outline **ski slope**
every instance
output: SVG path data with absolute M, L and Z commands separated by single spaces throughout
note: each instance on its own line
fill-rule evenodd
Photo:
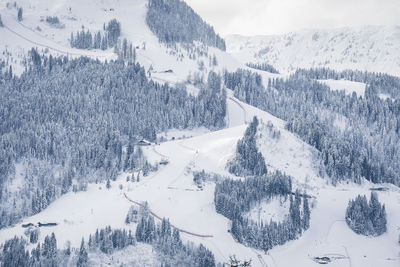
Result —
M 109 190 L 102 184 L 89 184 L 87 192 L 69 193 L 61 197 L 40 213 L 24 219 L 22 223 L 57 222 L 58 226 L 41 228 L 40 241 L 53 231 L 57 237 L 58 247 L 63 247 L 68 240 L 74 248 L 79 248 L 82 237 L 87 240 L 90 234 L 109 225 L 113 228 L 135 229 L 135 225 L 125 225 L 124 221 L 130 206 L 146 201 L 154 214 L 161 218 L 169 218 L 172 224 L 179 229 L 184 240 L 203 244 L 215 254 L 217 262 L 226 262 L 231 254 L 240 259 L 252 259 L 252 266 L 284 267 L 297 266 L 321 266 L 311 258 L 329 255 L 336 259 L 328 266 L 400 266 L 400 261 L 397 240 L 400 233 L 400 193 L 398 188 L 387 185 L 388 191 L 378 192 L 380 201 L 385 203 L 388 216 L 388 232 L 379 237 L 373 238 L 356 235 L 345 225 L 344 216 L 348 201 L 358 194 L 369 194 L 371 185 L 366 182 L 362 185 L 344 184 L 334 187 L 319 175 L 318 152 L 284 129 L 285 122 L 265 112 L 244 103 L 235 98 L 232 91 L 227 90 L 227 128 L 212 132 L 202 129 L 180 131 L 172 130 L 163 134 L 168 141 L 144 149 L 146 156 L 154 163 L 166 158 L 170 163 L 147 177 L 142 177 L 140 182 L 127 182 L 125 177 L 133 173 L 122 173 Z M 230 224 L 228 219 L 216 213 L 213 202 L 215 183 L 208 182 L 202 191 L 193 183 L 193 171 L 205 171 L 236 179 L 225 168 L 227 161 L 233 157 L 238 139 L 242 137 L 247 124 L 255 115 L 265 124 L 269 122 L 281 133 L 280 139 L 274 139 L 261 127 L 257 142 L 270 171 L 279 170 L 295 177 L 292 185 L 314 196 L 310 228 L 298 239 L 273 249 L 266 254 L 237 243 L 228 231 Z M 147 70 L 151 64 L 155 70 L 151 77 L 154 81 L 174 85 L 185 82 L 188 75 L 198 71 L 197 62 L 186 57 L 181 61 L 169 53 L 167 48 L 158 41 L 145 24 L 146 0 L 65 1 L 57 0 L 51 2 L 22 0 L 17 3 L 24 7 L 24 20 L 20 24 L 16 18 L 16 8 L 6 8 L 5 2 L 0 2 L 0 11 L 5 28 L 0 28 L 0 50 L 9 52 L 0 56 L 10 62 L 17 73 L 22 73 L 24 57 L 32 46 L 38 47 L 42 52 L 73 57 L 82 55 L 103 60 L 115 59 L 113 51 L 81 50 L 69 48 L 69 33 L 79 31 L 82 26 L 93 31 L 102 30 L 103 24 L 114 18 L 118 19 L 122 26 L 122 38 L 126 38 L 138 47 L 138 60 Z M 229 54 L 209 47 L 209 54 L 218 56 L 218 67 L 209 67 L 206 63 L 205 78 L 208 70 L 221 71 L 225 69 L 232 71 L 246 66 Z M 350 95 L 353 91 L 362 96 L 366 85 L 341 81 L 324 81 L 334 90 L 346 90 Z M 287 210 L 276 203 L 268 203 L 261 208 L 271 217 L 281 220 L 287 214 Z M 20 224 L 0 230 L 0 244 L 16 235 L 24 235 L 24 228 Z M 65 27 L 61 29 L 52 27 L 40 20 L 49 15 L 58 16 Z M 257 70 L 261 74 L 265 85 L 268 78 L 281 76 Z M 129 253 L 148 253 L 151 249 L 144 245 Z M 198 88 L 189 84 L 186 89 L 195 95 Z M 120 263 L 108 258 L 99 261 L 116 265 Z M 114 257 L 128 257 L 124 251 Z M 158 264 L 150 255 L 148 262 Z M 172 73 L 164 73 L 171 68 Z M 254 218 L 258 214 L 248 214 Z

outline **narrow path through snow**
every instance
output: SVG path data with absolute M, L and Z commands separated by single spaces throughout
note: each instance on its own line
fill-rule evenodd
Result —
M 180 232 L 197 237 L 204 238 L 209 238 L 213 237 L 213 235 L 201 234 L 194 233 L 183 229 L 178 227 L 171 223 L 171 226 Z M 135 204 L 141 207 L 144 207 L 144 205 L 138 202 L 131 199 L 124 193 L 124 197 L 130 202 Z M 164 219 L 162 218 L 155 213 L 148 207 L 149 213 L 161 221 Z

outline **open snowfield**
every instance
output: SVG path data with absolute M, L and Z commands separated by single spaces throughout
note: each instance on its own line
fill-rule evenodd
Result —
M 354 92 L 356 93 L 359 98 L 360 96 L 364 97 L 366 85 L 365 83 L 349 81 L 345 80 L 337 80 L 329 79 L 327 80 L 318 80 L 318 81 L 323 83 L 330 87 L 331 91 L 340 91 L 344 90 L 346 94 L 350 95 Z
M 132 173 L 122 173 L 108 190 L 104 184 L 89 184 L 87 192 L 69 193 L 61 197 L 40 213 L 24 219 L 22 223 L 57 222 L 57 226 L 40 228 L 40 242 L 49 234 L 55 232 L 59 249 L 69 240 L 74 248 L 79 248 L 82 237 L 87 240 L 90 234 L 109 225 L 113 228 L 123 228 L 135 230 L 135 225 L 125 225 L 124 221 L 129 208 L 133 204 L 128 199 L 139 202 L 147 201 L 151 210 L 159 216 L 169 218 L 172 224 L 182 230 L 181 235 L 184 240 L 203 244 L 213 252 L 218 262 L 227 262 L 229 256 L 235 254 L 238 259 L 252 259 L 252 266 L 270 267 L 321 266 L 311 258 L 329 256 L 336 259 L 326 266 L 364 267 L 369 266 L 400 266 L 400 248 L 397 243 L 400 232 L 400 189 L 390 185 L 383 185 L 389 190 L 378 192 L 379 200 L 386 205 L 388 231 L 380 237 L 366 237 L 357 235 L 348 228 L 344 220 L 347 202 L 361 193 L 369 196 L 372 185 L 366 182 L 362 185 L 342 184 L 335 187 L 319 176 L 317 151 L 284 129 L 285 122 L 263 111 L 237 100 L 231 91 L 227 89 L 227 128 L 212 132 L 206 129 L 184 130 L 170 130 L 163 134 L 168 141 L 144 148 L 144 152 L 150 161 L 155 162 L 168 158 L 169 163 L 147 177 L 141 177 L 140 182 L 127 182 L 126 177 Z M 230 224 L 229 220 L 216 212 L 213 201 L 215 184 L 208 182 L 202 191 L 193 182 L 193 171 L 204 171 L 231 177 L 225 168 L 227 161 L 233 157 L 238 139 L 242 136 L 253 116 L 257 116 L 265 124 L 269 122 L 282 134 L 279 139 L 272 138 L 262 127 L 259 132 L 258 144 L 270 171 L 279 170 L 293 177 L 293 187 L 303 190 L 314 197 L 312 201 L 311 226 L 299 239 L 273 249 L 266 254 L 262 251 L 257 251 L 236 242 L 228 231 Z M 7 8 L 5 1 L 0 2 L 0 11 L 5 28 L 0 28 L 0 51 L 9 51 L 9 55 L 1 54 L 1 58 L 10 60 L 16 73 L 22 73 L 21 63 L 32 45 L 55 55 L 79 56 L 83 55 L 107 61 L 116 57 L 112 50 L 80 50 L 70 48 L 68 39 L 71 33 L 80 30 L 82 26 L 93 31 L 101 30 L 104 24 L 115 17 L 121 22 L 122 36 L 138 46 L 138 60 L 146 69 L 153 65 L 155 72 L 151 77 L 156 82 L 174 84 L 184 82 L 188 75 L 198 71 L 197 61 L 186 57 L 181 61 L 169 53 L 165 46 L 161 45 L 145 24 L 146 0 L 63 1 L 36 1 L 21 0 L 16 3 L 24 8 L 24 19 L 21 24 L 16 19 L 17 10 L 12 7 Z M 148 246 L 141 246 L 113 254 L 113 258 L 103 258 L 101 262 L 108 262 L 113 266 L 143 260 L 143 266 L 151 266 L 158 263 Z M 245 66 L 229 54 L 209 47 L 209 55 L 217 55 L 219 65 L 214 67 L 214 71 L 233 70 Z M 286 205 L 281 206 L 278 200 L 261 204 L 262 219 L 282 220 L 288 212 Z M 324 82 L 334 90 L 344 90 L 350 94 L 354 91 L 359 97 L 364 94 L 365 84 L 329 80 Z M 19 225 L 0 230 L 0 244 L 16 235 L 24 235 L 24 228 Z M 60 29 L 51 27 L 41 20 L 49 15 L 59 17 L 65 28 Z M 257 70 L 262 76 L 265 85 L 268 78 L 280 76 Z M 136 253 L 147 254 L 147 259 L 128 258 Z M 258 206 L 248 215 L 258 220 Z M 187 90 L 195 95 L 198 89 L 190 84 Z M 22 176 L 14 182 L 15 189 L 19 186 Z M 172 73 L 164 73 L 171 68 Z M 117 257 L 125 260 L 117 262 Z

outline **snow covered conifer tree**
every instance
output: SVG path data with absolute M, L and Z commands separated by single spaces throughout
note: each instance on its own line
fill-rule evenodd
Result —
M 85 243 L 83 237 L 82 239 L 79 254 L 77 263 L 77 267 L 82 267 L 87 266 L 88 260 L 88 254 L 85 247 Z
M 20 7 L 18 10 L 18 15 L 17 13 L 18 19 L 18 21 L 22 21 L 23 19 L 23 9 Z
M 308 229 L 310 225 L 310 210 L 307 196 L 304 193 L 303 202 L 303 211 L 302 222 L 302 226 L 304 230 Z

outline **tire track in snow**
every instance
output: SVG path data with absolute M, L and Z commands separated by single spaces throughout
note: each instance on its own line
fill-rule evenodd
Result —
M 156 150 L 156 145 L 153 145 L 152 148 L 153 148 L 153 152 L 162 157 L 163 158 L 169 159 L 169 157 L 161 153 Z
M 268 266 L 265 262 L 262 256 L 258 251 L 251 247 L 249 247 L 253 253 L 257 256 L 257 258 L 259 261 L 262 267 L 268 267 Z M 244 245 L 242 244 L 236 240 L 236 239 L 233 235 L 231 231 L 230 234 L 235 243 L 239 244 L 240 245 Z M 271 255 L 270 257 L 273 259 Z
M 180 232 L 193 236 L 203 238 L 210 238 L 214 237 L 213 235 L 201 234 L 194 233 L 183 229 L 176 226 L 171 223 L 171 227 L 172 227 Z M 131 199 L 124 193 L 124 197 L 130 202 L 135 204 L 141 207 L 144 207 L 144 205 L 138 202 Z M 161 221 L 164 219 L 162 218 L 155 213 L 148 207 L 149 213 Z
M 37 46 L 49 49 L 61 54 L 67 55 L 79 56 L 83 56 L 101 58 L 107 58 L 110 56 L 106 55 L 96 54 L 91 55 L 86 53 L 80 53 L 64 50 L 47 45 L 30 39 L 26 37 L 22 34 L 12 29 L 6 25 L 4 23 L 3 27 L 13 34 L 34 45 Z M 43 37 L 39 34 L 40 37 L 45 39 L 48 40 L 48 39 Z M 21 26 L 25 27 L 27 27 L 22 24 L 20 22 Z M 34 32 L 31 28 L 30 30 Z
M 246 125 L 247 123 L 247 113 L 245 109 L 242 105 L 242 104 L 232 97 L 229 97 L 227 98 L 236 104 L 242 109 L 244 117 L 244 121 Z

